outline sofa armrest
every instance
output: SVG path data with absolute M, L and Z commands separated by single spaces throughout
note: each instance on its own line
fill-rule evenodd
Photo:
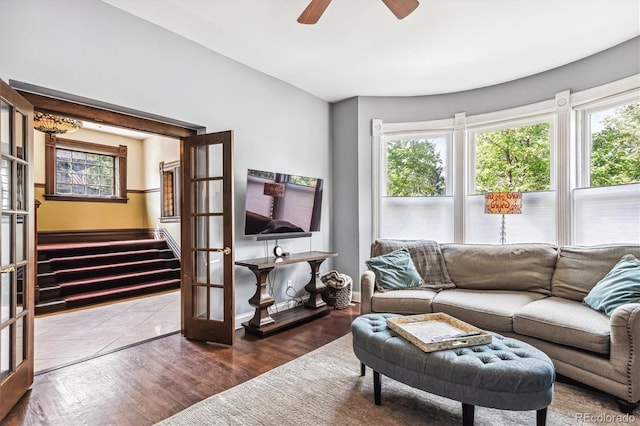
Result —
M 618 307 L 612 314 L 610 319 L 611 333 L 611 364 L 627 377 L 628 391 L 627 401 L 634 402 L 640 401 L 640 303 L 630 303 Z
M 375 274 L 371 271 L 365 271 L 361 276 L 360 288 L 361 292 L 361 314 L 366 314 L 372 312 L 372 307 L 371 302 L 375 289 Z

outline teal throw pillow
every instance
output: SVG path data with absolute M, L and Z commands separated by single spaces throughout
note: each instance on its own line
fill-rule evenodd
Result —
M 410 256 L 409 252 L 405 249 L 400 249 L 387 254 L 372 258 L 365 262 L 369 269 L 375 273 L 376 279 L 376 286 L 379 291 L 394 290 L 421 287 L 423 286 L 423 281 L 418 273 Z
M 607 316 L 611 316 L 612 312 L 618 307 L 627 303 L 635 303 L 640 302 L 640 260 L 630 254 L 626 254 L 621 259 L 591 290 L 584 299 L 585 303 L 594 309 L 604 312 Z

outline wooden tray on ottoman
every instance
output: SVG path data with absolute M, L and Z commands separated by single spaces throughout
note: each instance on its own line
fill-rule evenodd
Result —
M 491 343 L 493 337 L 487 332 L 444 313 L 434 313 L 388 318 L 386 326 L 425 352 L 430 352 L 461 347 L 466 347 Z

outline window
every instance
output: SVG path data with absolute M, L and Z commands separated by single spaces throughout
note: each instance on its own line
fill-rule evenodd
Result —
M 575 93 L 566 90 L 547 100 L 506 110 L 468 116 L 463 111 L 452 118 L 418 122 L 386 123 L 378 119 L 372 119 L 373 209 L 373 238 L 433 239 L 442 242 L 499 244 L 502 216 L 484 213 L 484 194 L 489 191 L 522 191 L 522 213 L 506 216 L 506 243 L 531 242 L 583 245 L 640 242 L 640 93 L 638 74 L 621 80 Z
M 468 194 L 465 201 L 465 241 L 469 243 L 498 243 L 499 239 L 501 216 L 484 214 L 484 196 L 486 192 L 514 191 L 523 192 L 522 213 L 505 217 L 507 235 L 505 240 L 509 243 L 520 242 L 548 242 L 552 243 L 556 242 L 555 205 L 555 194 L 552 190 L 551 157 L 552 126 L 550 117 L 540 119 L 509 121 L 500 125 L 469 131 L 470 150 Z
M 93 201 L 126 202 L 126 169 L 127 147 L 122 145 L 118 146 L 110 146 L 59 138 L 47 134 L 45 145 L 45 157 L 46 181 L 45 198 L 49 199 L 69 201 Z
M 586 126 L 584 130 L 588 156 L 588 167 L 585 171 L 586 181 L 583 186 L 598 187 L 640 182 L 640 102 L 626 102 L 611 106 L 584 110 Z
M 160 222 L 175 222 L 180 221 L 180 161 L 172 162 L 160 162 L 159 168 L 160 172 L 161 191 L 161 215 Z
M 551 189 L 550 178 L 550 122 L 543 122 L 535 124 L 478 132 L 474 134 L 475 148 L 475 194 L 498 191 L 546 191 Z
M 384 167 L 381 184 L 382 192 L 380 227 L 381 236 L 385 238 L 425 238 L 443 241 L 453 241 L 453 197 L 451 196 L 449 170 L 450 133 L 417 135 L 412 137 L 390 137 L 385 139 L 382 147 Z
M 636 94 L 631 96 L 623 96 L 594 102 L 579 109 L 578 114 L 582 124 L 579 130 L 581 141 L 579 148 L 583 154 L 581 164 L 579 184 L 573 192 L 573 219 L 576 244 L 594 244 L 618 242 L 628 242 L 631 235 L 640 235 L 640 224 L 638 220 L 640 213 L 640 103 Z
M 88 196 L 96 196 L 113 197 L 115 193 L 114 177 L 115 173 L 115 160 L 114 156 L 95 154 L 58 148 L 56 151 L 56 194 L 61 195 Z

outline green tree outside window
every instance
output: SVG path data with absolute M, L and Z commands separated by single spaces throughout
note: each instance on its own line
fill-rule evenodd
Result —
M 547 191 L 551 189 L 550 178 L 550 123 L 541 123 L 533 125 L 504 129 L 480 133 L 476 137 L 476 193 L 482 193 L 494 191 Z
M 478 133 L 475 138 L 476 148 L 476 194 L 492 191 L 551 191 L 551 136 L 549 122 L 530 125 Z M 640 103 L 625 105 L 605 112 L 598 122 L 598 130 L 592 133 L 592 147 L 590 155 L 590 168 L 591 186 L 606 186 L 640 182 Z M 387 196 L 402 197 L 442 196 L 446 194 L 445 167 L 433 139 L 399 139 L 387 142 Z
M 592 147 L 590 159 L 590 186 L 595 187 L 607 186 L 640 182 L 640 102 L 619 107 L 605 116 L 601 121 L 602 129 L 592 133 Z M 592 127 L 596 124 L 592 121 Z
M 445 169 L 440 154 L 436 149 L 436 143 L 428 139 L 412 139 L 410 140 L 392 140 L 387 143 L 387 196 L 396 197 L 414 197 L 437 196 L 445 195 L 446 187 L 444 173 Z

